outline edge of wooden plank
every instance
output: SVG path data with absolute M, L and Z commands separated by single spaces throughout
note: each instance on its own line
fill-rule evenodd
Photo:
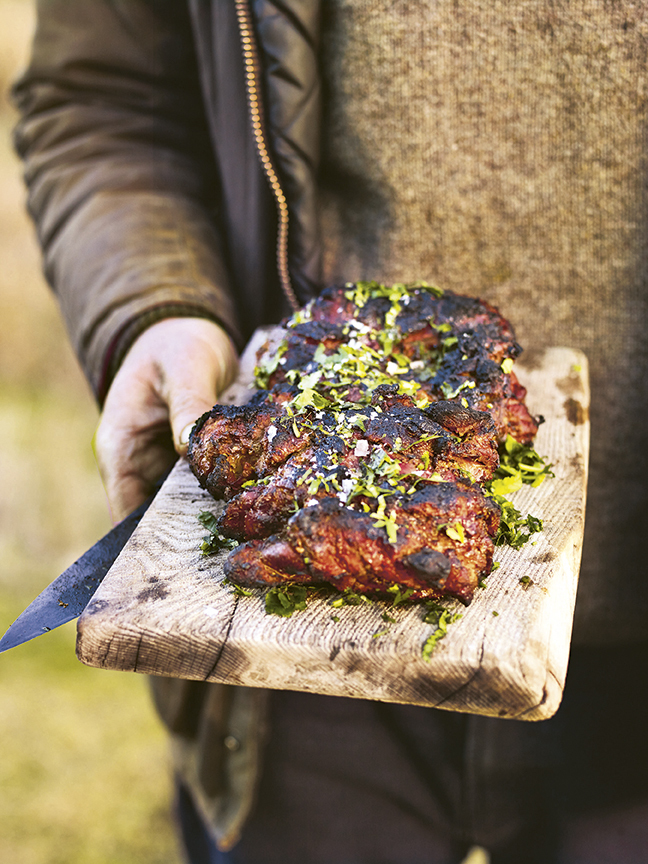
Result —
M 584 501 L 571 510 L 573 524 L 563 529 L 560 548 L 551 547 L 551 530 L 540 536 L 546 549 L 534 557 L 551 554 L 555 565 L 549 586 L 533 581 L 537 613 L 530 628 L 528 620 L 525 650 L 512 662 L 510 656 L 503 656 L 494 625 L 473 612 L 491 596 L 506 607 L 507 589 L 501 585 L 501 572 L 468 610 L 436 650 L 429 665 L 420 658 L 420 643 L 413 647 L 399 630 L 407 627 L 411 610 L 400 610 L 389 644 L 336 638 L 334 631 L 316 651 L 311 644 L 306 651 L 299 641 L 301 628 L 308 626 L 307 612 L 289 620 L 263 618 L 263 633 L 255 640 L 246 634 L 244 609 L 248 598 L 239 601 L 214 578 L 219 562 L 199 560 L 199 526 L 190 541 L 196 551 L 192 561 L 183 561 L 183 572 L 157 573 L 160 553 L 186 551 L 187 538 L 173 521 L 178 501 L 196 508 L 212 500 L 200 489 L 185 465 L 179 464 L 79 622 L 78 656 L 87 665 L 273 688 L 293 689 L 412 703 L 492 715 L 542 719 L 553 714 L 560 700 L 566 671 L 578 569 L 577 554 L 582 537 Z M 586 476 L 588 445 L 586 359 L 572 349 L 550 349 L 563 372 L 551 397 L 569 425 L 574 452 L 580 453 L 580 463 L 571 465 L 572 475 Z M 166 592 L 171 578 L 186 596 L 184 620 L 171 622 L 163 636 Z M 538 356 L 530 355 L 519 371 L 531 389 L 530 410 L 549 410 L 532 404 L 534 376 L 542 373 Z M 165 535 L 154 540 L 149 529 L 166 516 Z M 339 611 L 344 630 L 355 610 L 346 608 Z M 504 623 L 511 618 L 511 610 L 504 607 L 500 614 Z M 153 605 L 157 608 L 155 621 L 146 623 Z M 541 426 L 537 446 L 542 453 L 544 432 Z M 169 652 L 173 652 L 173 672 L 167 672 Z M 174 485 L 174 499 L 171 503 L 165 493 Z M 461 630 L 473 627 L 467 638 Z

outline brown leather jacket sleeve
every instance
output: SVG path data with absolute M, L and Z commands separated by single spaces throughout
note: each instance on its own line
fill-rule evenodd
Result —
M 205 120 L 186 4 L 174 0 L 41 0 L 31 63 L 13 91 L 21 116 L 16 132 L 16 147 L 25 162 L 30 207 L 44 252 L 46 276 L 56 292 L 75 349 L 98 398 L 102 400 L 122 356 L 141 329 L 161 317 L 195 314 L 216 319 L 239 341 L 236 314 L 230 292 L 215 208 L 218 182 Z

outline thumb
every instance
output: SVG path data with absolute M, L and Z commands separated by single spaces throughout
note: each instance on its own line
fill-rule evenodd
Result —
M 228 336 L 223 339 L 194 340 L 190 351 L 186 352 L 180 362 L 168 363 L 163 373 L 163 396 L 168 406 L 169 418 L 175 449 L 181 456 L 186 453 L 190 432 L 197 419 L 212 408 L 221 392 L 228 386 L 235 374 L 237 366 L 237 358 L 235 349 Z M 212 327 L 211 322 L 204 322 Z
M 184 393 L 177 401 L 171 398 L 169 406 L 170 416 L 170 421 L 175 449 L 181 455 L 185 455 L 192 429 L 196 422 L 203 414 L 211 409 L 217 400 L 218 394 L 216 387 L 210 387 L 209 391 L 212 395 L 206 399 L 204 393 Z

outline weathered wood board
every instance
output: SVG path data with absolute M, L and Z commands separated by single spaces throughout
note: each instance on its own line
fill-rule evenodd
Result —
M 201 488 L 183 461 L 178 463 L 78 623 L 77 654 L 84 663 L 98 667 L 259 687 L 289 689 L 430 706 L 488 715 L 536 720 L 552 716 L 560 701 L 566 672 L 583 530 L 589 435 L 587 361 L 579 351 L 557 347 L 540 354 L 526 354 L 515 368 L 529 392 L 527 401 L 531 412 L 545 416 L 535 447 L 554 464 L 555 477 L 537 488 L 525 487 L 513 499 L 518 508 L 544 519 L 544 530 L 520 551 L 498 549 L 499 566 L 466 610 L 456 602 L 447 605 L 463 615 L 437 645 L 429 662 L 422 660 L 421 648 L 434 628 L 424 622 L 421 607 L 389 609 L 396 622 L 387 627 L 381 617 L 386 605 L 379 602 L 334 610 L 326 600 L 313 600 L 306 610 L 286 619 L 265 614 L 263 590 L 250 597 L 237 597 L 222 581 L 222 562 L 227 553 L 204 558 L 199 549 L 204 530 L 196 518 L 201 510 L 219 507 Z M 246 401 L 249 394 L 251 350 L 227 401 Z

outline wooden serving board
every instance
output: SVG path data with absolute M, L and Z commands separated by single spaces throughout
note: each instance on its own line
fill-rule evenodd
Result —
M 515 369 L 527 389 L 530 412 L 544 415 L 535 448 L 552 462 L 555 476 L 537 488 L 525 487 L 511 499 L 522 512 L 530 512 L 544 520 L 544 530 L 519 551 L 501 547 L 496 556 L 500 563 L 467 609 L 452 601 L 447 606 L 463 615 L 436 646 L 428 663 L 420 651 L 435 627 L 424 623 L 422 607 L 388 609 L 395 622 L 387 627 L 381 617 L 387 606 L 380 602 L 336 609 L 325 599 L 312 600 L 307 609 L 287 619 L 265 614 L 263 590 L 250 597 L 237 597 L 223 581 L 222 563 L 227 553 L 203 557 L 199 550 L 204 531 L 197 518 L 200 511 L 219 507 L 200 487 L 184 461 L 179 462 L 78 622 L 78 657 L 90 666 L 257 687 L 287 689 L 429 706 L 495 716 L 537 720 L 552 716 L 560 701 L 566 672 L 583 532 L 589 436 L 587 362 L 581 352 L 566 348 L 552 348 L 541 354 L 526 353 Z M 247 402 L 255 349 L 264 335 L 260 333 L 245 355 L 239 379 L 222 401 Z

